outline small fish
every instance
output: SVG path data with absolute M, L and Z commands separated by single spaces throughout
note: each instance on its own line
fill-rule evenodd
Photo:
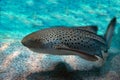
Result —
M 116 18 L 113 18 L 110 22 L 108 26 L 107 30 L 104 36 L 101 36 L 97 34 L 98 28 L 97 26 L 83 26 L 73 27 L 57 26 L 53 28 L 49 28 L 37 31 L 38 32 L 34 32 L 28 35 L 21 41 L 23 45 L 27 47 L 33 51 L 40 53 L 50 54 L 59 55 L 77 55 L 86 60 L 91 61 L 97 61 L 98 59 L 98 57 L 102 59 L 104 59 L 104 53 L 107 53 L 110 46 L 111 40 L 113 35 L 116 22 Z

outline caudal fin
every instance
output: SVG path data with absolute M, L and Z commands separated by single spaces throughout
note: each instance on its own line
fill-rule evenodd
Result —
M 111 40 L 112 40 L 112 36 L 113 36 L 116 23 L 116 17 L 114 17 L 110 22 L 106 31 L 105 35 L 104 36 L 108 45 L 108 48 L 110 48 Z

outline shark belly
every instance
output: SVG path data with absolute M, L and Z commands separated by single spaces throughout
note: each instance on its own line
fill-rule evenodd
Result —
M 31 50 L 37 52 L 41 54 L 45 54 L 58 55 L 77 55 L 79 53 L 75 52 L 66 50 L 62 50 L 52 49 L 37 49 L 31 48 Z

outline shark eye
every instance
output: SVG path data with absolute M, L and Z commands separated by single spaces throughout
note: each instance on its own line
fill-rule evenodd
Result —
M 35 39 L 35 42 L 40 42 L 40 39 Z

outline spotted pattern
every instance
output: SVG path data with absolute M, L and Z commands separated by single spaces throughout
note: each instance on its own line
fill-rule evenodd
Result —
M 84 51 L 85 52 L 91 52 L 91 54 L 99 54 L 98 52 L 102 51 L 100 50 L 104 48 L 106 49 L 107 47 L 106 48 L 106 43 L 104 39 L 100 36 L 99 36 L 96 34 L 92 32 L 81 29 L 69 28 L 62 27 L 58 27 L 56 28 L 52 28 L 46 29 L 36 32 L 36 34 L 40 34 L 39 35 L 36 40 L 37 41 L 41 41 L 41 43 L 43 43 L 42 47 L 47 48 L 54 48 L 55 45 L 64 44 L 64 45 L 69 47 L 70 48 Z

